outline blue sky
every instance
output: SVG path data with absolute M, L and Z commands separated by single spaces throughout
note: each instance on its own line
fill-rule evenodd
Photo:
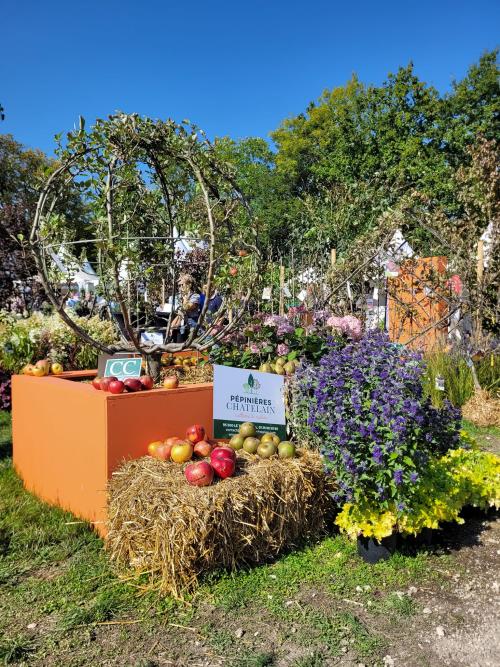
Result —
M 500 42 L 500 0 L 369 1 L 285 0 L 193 0 L 185 2 L 166 0 L 90 0 L 76 1 L 0 0 L 0 101 L 6 110 L 6 120 L 0 126 L 1 133 L 12 133 L 20 142 L 52 153 L 54 133 L 71 129 L 80 114 L 89 122 L 119 110 L 178 120 L 187 118 L 204 128 L 210 136 L 230 135 L 236 138 L 254 135 L 265 136 L 286 117 L 303 111 L 309 101 L 318 97 L 324 89 L 344 84 L 354 71 L 364 82 L 381 83 L 388 72 L 413 60 L 418 76 L 443 91 L 448 89 L 453 78 L 460 78 L 484 50 L 495 48 Z

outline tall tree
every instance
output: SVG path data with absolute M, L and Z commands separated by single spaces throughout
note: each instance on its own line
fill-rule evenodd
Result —
M 498 140 L 499 89 L 497 55 L 496 51 L 483 54 L 478 64 L 472 66 L 463 80 L 454 83 L 452 92 L 443 96 L 418 78 L 411 63 L 388 76 L 382 86 L 365 86 L 354 76 L 346 85 L 324 92 L 318 101 L 310 104 L 304 113 L 285 121 L 271 135 L 277 146 L 276 169 L 288 184 L 293 195 L 303 206 L 296 207 L 301 213 L 286 232 L 290 237 L 308 234 L 320 243 L 333 245 L 342 252 L 356 238 L 376 225 L 380 213 L 393 207 L 409 193 L 416 191 L 453 217 L 463 214 L 463 205 L 457 196 L 455 178 L 456 169 L 470 161 L 469 147 L 480 132 L 487 139 Z
M 35 211 L 41 185 L 55 167 L 57 162 L 48 158 L 42 151 L 27 149 L 10 135 L 0 135 L 0 304 L 5 307 L 15 297 L 20 307 L 29 310 L 40 295 L 40 285 L 35 279 L 37 271 L 27 244 L 31 221 Z M 64 194 L 55 211 L 70 220 L 78 235 L 82 238 L 87 222 L 86 207 L 75 190 L 70 190 Z

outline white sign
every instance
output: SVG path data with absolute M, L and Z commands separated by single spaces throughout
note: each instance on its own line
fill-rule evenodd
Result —
M 303 302 L 305 299 L 307 295 L 307 291 L 303 289 L 304 290 L 301 290 L 297 296 L 300 301 Z
M 262 295 L 262 299 L 265 300 L 271 300 L 272 290 L 272 288 L 270 287 L 264 287 Z
M 436 376 L 435 379 L 435 389 L 440 391 L 444 391 L 445 389 L 445 382 L 443 377 L 441 376 Z
M 241 423 L 248 422 L 254 423 L 259 433 L 270 432 L 276 432 L 283 440 L 286 436 L 286 426 L 284 396 L 284 380 L 283 376 L 251 370 L 214 365 L 213 402 L 214 438 L 228 438 L 237 433 Z

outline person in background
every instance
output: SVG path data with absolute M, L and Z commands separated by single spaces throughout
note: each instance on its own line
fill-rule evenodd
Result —
M 80 298 L 78 290 L 73 290 L 70 295 L 66 301 L 66 307 L 74 309 L 77 307 L 80 301 Z
M 178 281 L 179 287 L 179 294 L 181 305 L 181 313 L 174 319 L 172 324 L 173 328 L 185 326 L 195 327 L 197 323 L 201 309 L 201 293 L 196 289 L 195 282 L 192 276 L 188 274 L 181 274 Z
M 213 289 L 210 297 L 209 298 L 208 305 L 206 313 L 206 322 L 210 323 L 214 318 L 215 313 L 220 309 L 223 300 L 217 289 Z M 203 291 L 201 295 L 200 302 L 200 313 L 203 307 L 206 297 L 207 291 L 207 287 L 206 283 L 203 287 Z

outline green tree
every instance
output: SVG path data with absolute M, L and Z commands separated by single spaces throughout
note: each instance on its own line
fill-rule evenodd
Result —
M 31 220 L 34 214 L 41 185 L 55 167 L 57 163 L 46 156 L 42 151 L 27 149 L 10 135 L 0 135 L 0 303 L 6 305 L 13 296 L 20 297 L 19 307 L 29 310 L 41 295 L 39 290 L 40 286 L 34 278 L 37 272 L 32 256 L 27 247 Z M 77 236 L 82 238 L 88 221 L 85 206 L 75 189 L 69 189 L 59 201 L 55 208 L 55 212 L 71 221 Z M 20 290 L 28 286 L 31 291 Z
M 258 137 L 249 137 L 236 142 L 227 136 L 217 140 L 214 147 L 218 156 L 232 164 L 237 185 L 244 192 L 257 221 L 261 246 L 271 257 L 288 252 L 292 240 L 289 233 L 301 204 L 293 194 L 285 174 L 276 169 L 275 154 L 266 140 Z
M 500 135 L 500 85 L 497 49 L 483 54 L 477 64 L 473 64 L 469 69 L 467 75 L 460 81 L 453 82 L 453 91 L 445 96 L 443 102 L 444 109 L 443 118 L 443 147 L 448 161 L 453 167 L 458 168 L 470 161 L 469 147 L 474 144 L 478 136 L 498 142 Z
M 308 238 L 322 248 L 325 243 L 342 251 L 356 238 L 372 229 L 383 211 L 396 207 L 400 199 L 416 191 L 453 217 L 462 213 L 462 204 L 456 195 L 455 170 L 470 160 L 468 148 L 480 131 L 488 139 L 498 139 L 498 78 L 497 55 L 495 51 L 483 55 L 478 64 L 472 66 L 464 79 L 454 83 L 452 92 L 443 96 L 416 76 L 412 63 L 389 75 L 381 86 L 366 86 L 354 76 L 345 85 L 323 93 L 319 100 L 310 104 L 304 113 L 285 121 L 271 135 L 277 146 L 276 170 L 289 186 L 292 197 L 301 203 L 297 206 L 287 205 L 296 215 L 286 221 L 284 233 L 295 239 Z

